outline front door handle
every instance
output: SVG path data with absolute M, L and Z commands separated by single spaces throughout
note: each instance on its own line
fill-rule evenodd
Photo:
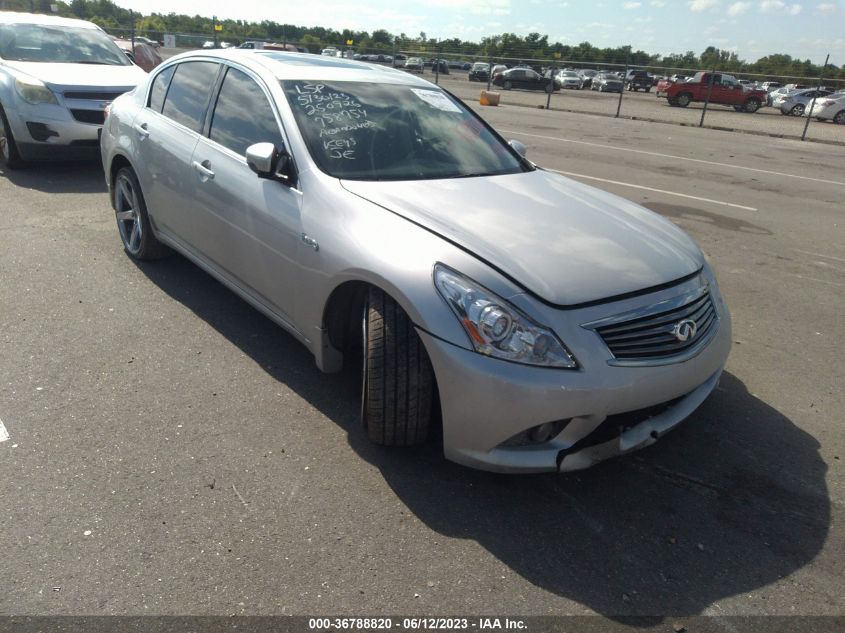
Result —
M 318 241 L 304 233 L 301 233 L 301 241 L 306 245 L 316 251 L 319 251 Z
M 140 140 L 144 140 L 149 137 L 148 127 L 147 123 L 138 124 L 134 124 L 134 128 L 138 135 Z
M 201 163 L 197 161 L 193 161 L 192 165 L 195 171 L 199 173 L 203 182 L 207 180 L 213 180 L 216 174 L 210 169 L 211 165 L 209 160 L 206 160 Z

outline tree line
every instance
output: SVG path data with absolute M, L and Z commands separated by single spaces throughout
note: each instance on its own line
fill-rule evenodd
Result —
M 423 32 L 413 36 L 403 33 L 395 35 L 381 28 L 371 32 L 346 29 L 340 30 L 321 27 L 305 27 L 266 20 L 259 22 L 226 19 L 216 22 L 223 27 L 217 34 L 219 38 L 236 44 L 246 40 L 262 40 L 295 43 L 314 52 L 327 45 L 344 46 L 350 39 L 356 52 L 378 53 L 413 52 L 431 56 L 533 60 L 548 62 L 555 60 L 594 65 L 629 64 L 642 67 L 684 69 L 716 68 L 723 71 L 764 77 L 775 76 L 818 77 L 822 70 L 820 65 L 783 54 L 767 55 L 753 62 L 740 59 L 736 53 L 711 46 L 697 56 L 692 50 L 681 54 L 659 55 L 622 46 L 601 48 L 585 42 L 575 45 L 549 41 L 548 36 L 533 32 L 524 36 L 508 33 L 485 37 L 476 42 L 453 38 L 438 40 L 430 38 Z M 112 32 L 128 31 L 133 25 L 136 33 L 160 40 L 165 33 L 193 34 L 212 39 L 214 31 L 214 22 L 210 16 L 153 13 L 148 15 L 133 13 L 107 0 L 0 0 L 0 9 L 52 13 L 51 5 L 55 5 L 58 15 L 89 20 Z M 829 79 L 845 79 L 845 65 L 840 67 L 829 65 L 823 75 Z

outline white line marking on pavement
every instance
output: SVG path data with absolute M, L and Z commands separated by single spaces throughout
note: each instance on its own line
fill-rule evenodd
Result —
M 655 192 L 675 196 L 701 201 L 713 204 L 731 207 L 751 211 L 757 211 L 758 209 L 751 207 L 736 204 L 722 201 L 675 192 L 640 185 L 601 178 L 597 177 L 559 170 L 547 169 L 549 171 L 572 177 L 594 180 L 611 184 Z
M 845 262 L 845 258 L 842 258 L 824 254 L 811 252 L 798 249 L 792 249 L 796 252 L 822 258 L 830 259 L 841 262 Z
M 692 158 L 642 150 L 564 138 L 532 134 L 520 131 L 502 129 L 501 132 L 564 142 L 630 152 L 653 156 L 694 162 L 735 169 L 739 169 L 772 175 L 787 177 L 842 186 L 845 186 L 845 182 L 835 181 L 779 172 L 744 166 Z
M 845 287 L 845 283 L 843 283 L 815 278 L 793 273 L 793 276 L 803 280 L 816 281 L 814 282 L 830 284 L 838 286 Z
M 0 422 L 0 442 L 4 442 L 10 439 L 10 437 L 1 419 Z

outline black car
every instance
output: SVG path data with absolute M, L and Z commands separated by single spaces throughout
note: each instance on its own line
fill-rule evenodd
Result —
M 652 78 L 646 71 L 640 70 L 629 70 L 625 80 L 625 85 L 628 91 L 636 91 L 643 90 L 647 92 L 650 92 L 652 85 Z
M 442 59 L 438 60 L 432 58 L 425 61 L 425 66 L 430 67 L 432 72 L 433 73 L 446 74 L 450 74 L 449 67 L 447 61 Z
M 475 62 L 469 70 L 468 77 L 469 81 L 481 81 L 486 82 L 489 78 L 489 73 L 490 67 L 488 63 L 482 62 Z
M 542 76 L 533 70 L 525 68 L 514 68 L 493 76 L 492 83 L 507 90 L 514 88 L 518 88 L 551 92 L 559 89 L 551 78 Z

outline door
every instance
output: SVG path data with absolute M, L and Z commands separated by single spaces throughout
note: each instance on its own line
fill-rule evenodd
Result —
M 134 120 L 132 133 L 137 137 L 138 156 L 135 165 L 149 211 L 157 227 L 169 235 L 187 243 L 192 243 L 192 230 L 190 214 L 196 188 L 191 167 L 191 157 L 202 130 L 210 97 L 220 66 L 213 62 L 190 61 L 170 67 L 159 73 L 153 81 L 147 105 Z
M 196 184 L 197 223 L 203 227 L 197 246 L 208 261 L 289 323 L 294 310 L 294 284 L 298 247 L 301 239 L 300 218 L 301 192 L 275 180 L 259 178 L 248 166 L 245 157 L 246 148 L 256 143 L 271 142 L 278 150 L 285 147 L 276 111 L 264 89 L 257 79 L 234 67 L 228 67 L 212 110 L 208 135 L 199 140 L 192 158 L 192 179 Z

